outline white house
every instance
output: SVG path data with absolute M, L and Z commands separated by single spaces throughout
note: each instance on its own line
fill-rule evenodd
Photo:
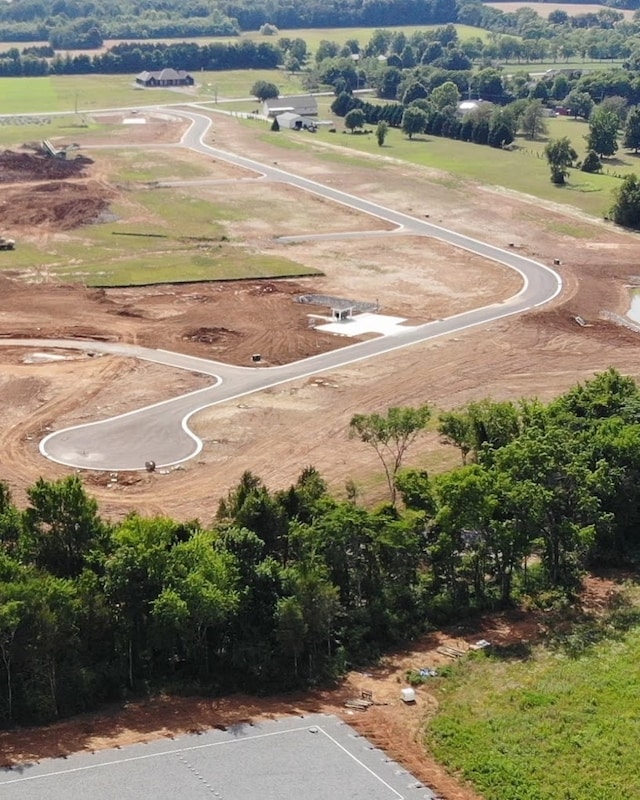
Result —
M 315 97 L 311 95 L 291 95 L 283 97 L 269 98 L 263 102 L 263 115 L 272 118 L 286 112 L 292 112 L 301 116 L 317 116 L 318 110 L 317 101 Z

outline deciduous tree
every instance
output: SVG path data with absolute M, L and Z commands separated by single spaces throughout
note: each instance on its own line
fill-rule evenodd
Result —
M 638 230 L 640 229 L 640 182 L 636 174 L 634 173 L 625 177 L 622 183 L 618 188 L 614 190 L 614 203 L 611 209 L 611 217 L 617 223 L 623 226 Z
M 426 113 L 419 108 L 413 106 L 409 106 L 403 112 L 401 128 L 408 138 L 412 139 L 414 135 L 425 131 L 428 123 L 428 117 Z
M 361 108 L 353 108 L 345 115 L 344 122 L 345 127 L 353 133 L 356 129 L 363 128 L 366 122 L 365 114 Z
M 446 82 L 434 88 L 429 97 L 430 100 L 440 111 L 449 106 L 456 109 L 460 99 L 460 93 L 456 84 L 451 81 Z
M 535 139 L 547 132 L 547 127 L 544 107 L 541 100 L 537 99 L 528 103 L 520 119 L 520 127 L 522 131 L 528 138 Z
M 431 416 L 431 408 L 426 404 L 419 407 L 391 407 L 384 416 L 376 413 L 370 414 L 357 414 L 350 421 L 351 434 L 358 437 L 363 442 L 370 445 L 375 451 L 383 466 L 389 490 L 391 502 L 395 504 L 396 498 L 395 477 L 401 466 L 407 450 L 427 424 Z
M 551 182 L 557 185 L 563 185 L 568 174 L 568 169 L 573 163 L 578 156 L 572 145 L 568 137 L 562 137 L 558 139 L 551 139 L 545 147 L 544 152 L 551 171 Z
M 250 90 L 250 94 L 259 100 L 262 101 L 273 98 L 277 98 L 279 95 L 279 89 L 274 83 L 263 80 L 257 80 L 252 86 Z
M 634 106 L 628 114 L 624 131 L 623 146 L 627 149 L 632 149 L 636 154 L 640 148 L 640 106 Z
M 91 550 L 103 543 L 108 529 L 98 515 L 98 507 L 95 499 L 87 495 L 78 476 L 70 476 L 58 481 L 50 482 L 40 479 L 27 491 L 30 503 L 24 514 L 24 545 L 37 565 L 60 577 L 75 577 L 80 573 Z
M 383 120 L 377 123 L 376 132 L 376 139 L 379 147 L 383 147 L 387 134 L 388 134 L 389 126 L 387 122 Z
M 589 118 L 589 133 L 586 138 L 587 145 L 588 149 L 593 150 L 601 157 L 612 156 L 616 153 L 618 148 L 617 137 L 619 125 L 619 118 L 614 112 L 603 109 L 596 108 Z

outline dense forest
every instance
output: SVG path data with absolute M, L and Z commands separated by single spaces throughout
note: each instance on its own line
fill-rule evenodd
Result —
M 15 506 L 6 486 L 0 486 L 0 719 L 3 725 L 47 720 L 97 707 L 99 703 L 160 689 L 216 694 L 238 690 L 265 693 L 303 687 L 327 681 L 426 630 L 482 610 L 508 606 L 523 600 L 548 606 L 578 590 L 583 569 L 593 565 L 634 566 L 637 558 L 640 505 L 640 391 L 634 382 L 611 369 L 549 403 L 480 401 L 460 410 L 441 414 L 435 422 L 444 442 L 459 449 L 462 466 L 439 475 L 401 467 L 407 446 L 418 447 L 420 431 L 431 422 L 429 406 L 358 415 L 350 422 L 353 435 L 380 454 L 389 486 L 389 501 L 371 510 L 359 505 L 356 485 L 347 486 L 347 500 L 330 495 L 322 477 L 310 466 L 289 489 L 272 491 L 248 471 L 205 523 L 131 515 L 116 524 L 103 519 L 76 475 L 56 482 L 39 481 L 29 489 L 26 509 Z

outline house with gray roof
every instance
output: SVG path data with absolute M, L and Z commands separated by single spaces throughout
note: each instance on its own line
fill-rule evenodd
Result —
M 176 70 L 172 68 L 165 68 L 159 71 L 144 71 L 136 76 L 136 83 L 146 87 L 162 87 L 185 86 L 193 86 L 195 82 L 192 76 L 184 70 Z

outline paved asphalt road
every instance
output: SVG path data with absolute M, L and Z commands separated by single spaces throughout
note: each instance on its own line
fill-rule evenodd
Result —
M 183 355 L 122 344 L 53 340 L 1 340 L 0 344 L 41 347 L 52 346 L 126 355 L 210 375 L 216 380 L 211 387 L 112 418 L 50 433 L 40 444 L 41 453 L 53 461 L 77 468 L 116 471 L 144 469 L 145 462 L 154 461 L 158 467 L 174 465 L 194 457 L 202 448 L 202 443 L 188 428 L 189 417 L 201 409 L 273 386 L 330 370 L 358 361 L 523 312 L 548 302 L 557 296 L 561 289 L 561 278 L 549 267 L 511 251 L 501 249 L 310 180 L 210 146 L 203 141 L 212 123 L 209 118 L 195 112 L 179 112 L 193 122 L 182 140 L 184 146 L 261 173 L 270 180 L 283 182 L 395 224 L 408 233 L 432 237 L 508 266 L 521 274 L 524 286 L 519 293 L 506 301 L 412 328 L 401 328 L 395 334 L 370 340 L 279 367 L 236 367 Z

